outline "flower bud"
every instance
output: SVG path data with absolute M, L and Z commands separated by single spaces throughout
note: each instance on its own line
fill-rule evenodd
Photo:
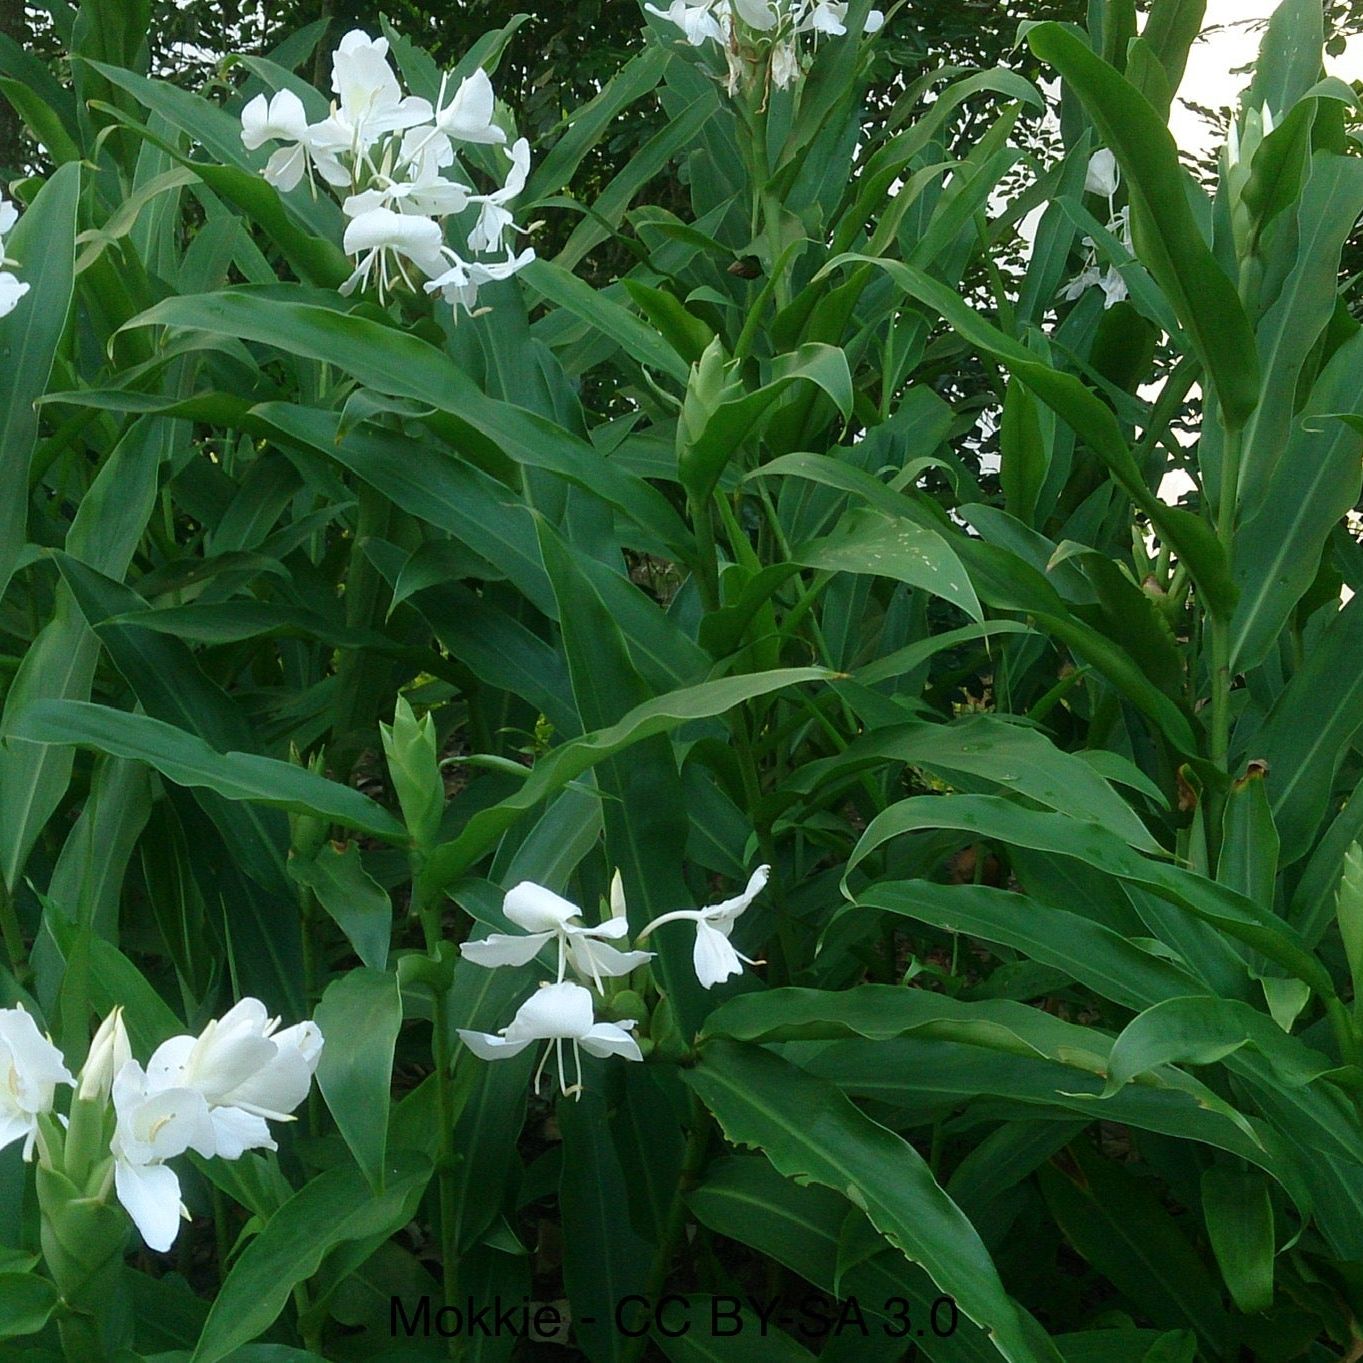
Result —
M 91 1043 L 86 1061 L 79 1074 L 77 1097 L 82 1100 L 102 1102 L 108 1098 L 114 1076 L 131 1057 L 131 1048 L 122 1015 L 122 1005 L 116 1005 L 101 1023 Z
M 390 773 L 408 829 L 418 847 L 431 847 L 437 838 L 445 800 L 445 792 L 438 762 L 436 735 L 433 717 L 429 712 L 418 721 L 405 698 L 398 696 L 393 725 L 379 725 Z

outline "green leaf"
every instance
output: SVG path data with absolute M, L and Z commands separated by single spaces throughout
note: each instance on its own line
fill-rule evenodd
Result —
M 447 884 L 467 870 L 523 813 L 599 762 L 618 753 L 634 743 L 672 729 L 689 720 L 714 717 L 745 701 L 799 683 L 827 680 L 836 674 L 820 668 L 797 668 L 718 679 L 642 702 L 616 723 L 563 744 L 538 760 L 518 794 L 489 809 L 474 814 L 458 838 L 435 849 L 428 863 L 433 885 Z
M 74 285 L 75 234 L 81 171 L 79 163 L 71 162 L 54 172 L 5 240 L 4 256 L 12 262 L 29 291 L 0 322 L 0 449 L 5 452 L 0 464 L 0 594 L 7 588 L 27 538 L 30 469 L 39 431 L 39 418 L 34 405 L 45 392 L 71 308 Z
M 1060 1363 L 1054 1347 L 1033 1344 L 974 1227 L 940 1188 L 920 1155 L 904 1140 L 866 1117 L 832 1085 L 755 1046 L 717 1039 L 705 1043 L 699 1062 L 684 1077 L 716 1117 L 730 1142 L 762 1149 L 780 1173 L 835 1189 L 864 1210 L 876 1229 L 911 1260 L 921 1264 L 942 1291 L 953 1298 L 963 1315 L 989 1330 L 1001 1354 L 1012 1363 Z
M 822 268 L 825 273 L 847 262 L 872 263 L 885 270 L 905 292 L 934 309 L 963 339 L 992 356 L 1073 427 L 1138 508 L 1147 515 L 1163 539 L 1185 561 L 1209 604 L 1220 613 L 1230 613 L 1235 593 L 1224 551 L 1210 525 L 1191 513 L 1166 505 L 1150 490 L 1112 410 L 1076 377 L 1039 361 L 1030 351 L 982 318 L 956 292 L 918 269 L 892 260 L 848 254 L 837 257 Z
M 618 507 L 685 561 L 690 538 L 676 513 L 657 490 L 603 459 L 588 443 L 540 415 L 486 396 L 450 357 L 410 332 L 327 308 L 264 297 L 244 289 L 213 294 L 169 298 L 125 324 L 130 327 L 160 325 L 188 328 L 273 345 L 287 354 L 329 362 L 376 391 L 419 400 L 443 413 L 448 430 L 468 445 L 472 454 L 495 466 L 507 460 L 553 472 Z
M 1068 976 L 1125 1007 L 1139 1008 L 1160 1000 L 1194 992 L 1196 979 L 1186 968 L 1142 948 L 1125 935 L 1078 912 L 1059 908 L 1038 899 L 987 886 L 949 886 L 919 880 L 879 882 L 858 893 L 856 904 L 894 913 L 1024 952 L 1028 958 L 1066 972 Z
M 1229 1323 L 1214 1282 L 1188 1240 L 1164 1208 L 1158 1190 L 1117 1164 L 1088 1152 L 1080 1141 L 1070 1148 L 1078 1169 L 1068 1177 L 1049 1167 L 1042 1171 L 1041 1184 L 1048 1206 L 1073 1246 L 1121 1291 L 1141 1316 L 1163 1327 L 1181 1327 L 1194 1329 L 1212 1357 L 1220 1356 L 1228 1340 Z
M 1238 1310 L 1247 1313 L 1267 1311 L 1273 1305 L 1275 1240 L 1273 1210 L 1268 1185 L 1260 1175 L 1219 1164 L 1209 1167 L 1202 1173 L 1201 1186 L 1203 1212 L 1215 1257 Z
M 1189 203 L 1186 174 L 1179 163 L 1177 146 L 1163 120 L 1140 92 L 1091 50 L 1080 37 L 1059 23 L 1047 22 L 1028 30 L 1027 40 L 1036 56 L 1055 67 L 1079 96 L 1106 143 L 1116 155 L 1130 195 L 1138 253 L 1172 301 L 1210 379 L 1228 427 L 1241 429 L 1259 400 L 1259 369 L 1254 335 L 1235 286 L 1218 265 L 1201 233 Z
M 1356 1090 L 1363 1089 L 1363 1072 L 1352 1066 L 1343 1066 L 1284 1032 L 1273 1018 L 1239 1001 L 1201 996 L 1166 1000 L 1144 1011 L 1125 1028 L 1114 1043 L 1108 1062 L 1108 1094 L 1158 1066 L 1173 1063 L 1212 1064 L 1248 1045 L 1259 1051 L 1269 1062 L 1279 1082 L 1291 1087 L 1309 1087 L 1325 1076 Z
M 349 1167 L 333 1168 L 315 1177 L 284 1204 L 238 1256 L 216 1297 L 190 1363 L 217 1363 L 270 1327 L 282 1311 L 294 1286 L 314 1274 L 329 1250 L 350 1241 L 392 1235 L 411 1219 L 432 1172 L 428 1160 L 403 1151 L 389 1160 L 384 1168 L 386 1191 L 376 1197 L 359 1171 Z
M 587 324 L 591 328 L 614 341 L 629 361 L 638 361 L 685 385 L 689 365 L 651 328 L 605 293 L 580 280 L 572 272 L 549 260 L 537 259 L 519 273 L 524 282 L 544 297 Z
M 614 1325 L 620 1302 L 644 1291 L 651 1248 L 630 1227 L 627 1216 L 628 1198 L 624 1177 L 608 1123 L 606 1103 L 599 1093 L 589 1092 L 559 1103 L 556 1109 L 564 1146 L 559 1192 L 564 1238 L 564 1286 L 571 1304 L 577 1341 L 594 1363 L 614 1363 L 632 1353 L 629 1339 Z
M 1280 431 L 1275 455 L 1281 450 L 1258 511 L 1237 529 L 1233 543 L 1234 574 L 1240 592 L 1231 624 L 1230 664 L 1234 672 L 1257 667 L 1276 643 L 1294 609 L 1315 581 L 1328 536 L 1358 500 L 1363 477 L 1359 458 L 1363 437 L 1345 422 L 1333 419 L 1339 412 L 1363 416 L 1363 399 L 1357 377 L 1363 360 L 1363 333 L 1357 334 L 1338 349 L 1314 386 L 1303 414 L 1292 422 L 1291 433 Z M 1331 271 L 1331 302 L 1335 272 Z
M 0 1272 L 0 1339 L 9 1339 L 36 1333 L 43 1329 L 59 1302 L 59 1295 L 56 1288 L 50 1281 L 33 1273 L 19 1272 Z
M 777 1325 L 762 1317 L 738 1298 L 693 1294 L 683 1297 L 672 1297 L 659 1304 L 662 1315 L 659 1329 L 652 1336 L 658 1349 L 673 1363 L 813 1363 L 815 1356 Z
M 110 454 L 81 501 L 66 537 L 67 552 L 103 573 L 122 579 L 155 505 L 159 469 L 177 430 L 173 423 L 154 416 L 136 420 Z M 3 731 L 7 734 L 17 712 L 36 699 L 88 699 L 99 654 L 98 641 L 65 583 L 61 585 L 47 622 L 28 648 L 5 697 Z M 74 753 L 71 749 L 53 745 L 35 755 L 31 747 L 15 747 L 7 741 L 0 748 L 0 873 L 12 889 L 37 838 L 68 786 Z
M 834 533 L 790 550 L 793 561 L 823 570 L 870 574 L 891 578 L 923 589 L 953 603 L 978 622 L 984 618 L 981 606 L 965 569 L 948 538 L 902 517 L 895 519 L 871 509 L 858 508 L 843 514 Z
M 787 790 L 812 791 L 831 775 L 889 759 L 927 768 L 949 780 L 960 774 L 983 779 L 1063 813 L 1104 823 L 1132 846 L 1157 854 L 1163 851 L 1127 802 L 1079 755 L 1064 752 L 1039 731 L 998 715 L 972 715 L 949 724 L 917 723 L 880 728 L 855 738 L 838 757 L 805 763 L 787 783 Z
M 353 842 L 341 846 L 328 842 L 310 860 L 295 856 L 288 861 L 288 875 L 314 893 L 322 907 L 342 930 L 364 964 L 377 972 L 386 968 L 393 927 L 393 912 L 388 894 L 363 868 L 358 847 Z
M 315 1077 L 338 1128 L 377 1197 L 383 1195 L 394 1049 L 402 1020 L 402 1005 L 396 975 L 368 968 L 354 968 L 337 978 L 327 987 L 313 1017 L 325 1041 Z
M 1354 665 L 1363 644 L 1363 603 L 1356 597 L 1331 618 L 1253 736 L 1251 757 L 1267 762 L 1269 803 L 1281 841 L 1280 865 L 1287 866 L 1308 851 L 1327 808 L 1335 775 L 1351 740 L 1363 724 L 1363 673 Z
M 853 385 L 847 357 L 841 348 L 813 340 L 772 360 L 769 381 L 751 392 L 744 388 L 737 361 L 725 361 L 717 339 L 692 368 L 677 434 L 679 478 L 692 496 L 702 500 L 712 492 L 729 460 L 744 442 L 755 438 L 767 411 L 799 380 L 821 389 L 832 401 L 846 422 L 853 408 Z
M 35 743 L 67 743 L 142 761 L 179 785 L 210 789 L 228 800 L 249 801 L 313 816 L 398 843 L 404 843 L 408 835 L 400 822 L 363 794 L 286 762 L 243 752 L 219 753 L 202 739 L 161 720 L 83 701 L 40 701 L 27 708 L 15 722 L 11 737 Z
M 1034 522 L 1038 497 L 1044 484 L 1049 463 L 1049 451 L 1044 440 L 1034 400 L 1028 390 L 1019 382 L 1010 382 L 1006 391 L 999 437 L 1001 458 L 1000 479 L 1008 511 L 1029 527 Z
M 731 1156 L 711 1162 L 702 1183 L 687 1195 L 687 1205 L 704 1226 L 786 1266 L 800 1278 L 832 1294 L 837 1280 L 840 1243 L 845 1227 L 858 1221 L 869 1233 L 875 1234 L 859 1211 L 850 1208 L 845 1196 L 816 1184 L 801 1184 L 783 1177 L 761 1156 Z M 877 1331 L 878 1308 L 898 1297 L 908 1302 L 912 1321 L 930 1321 L 933 1304 L 943 1295 L 923 1271 L 887 1245 L 882 1252 L 845 1268 L 836 1289 L 855 1301 L 866 1314 L 871 1331 Z M 913 1343 L 922 1354 L 941 1363 L 998 1363 L 999 1354 L 984 1331 L 962 1316 L 954 1334 L 940 1338 L 929 1329 Z M 844 1338 L 854 1343 L 859 1353 L 871 1347 L 871 1341 L 850 1330 Z M 836 1335 L 826 1343 L 824 1353 L 837 1347 Z
M 921 828 L 952 828 L 1079 860 L 1107 873 L 1150 890 L 1269 956 L 1328 998 L 1336 993 L 1329 972 L 1306 948 L 1292 928 L 1231 889 L 1182 868 L 1145 858 L 1100 824 L 1053 813 L 1028 810 L 999 797 L 955 795 L 947 799 L 931 796 L 910 797 L 881 812 L 866 829 L 851 856 L 843 882 L 866 856 L 892 837 Z

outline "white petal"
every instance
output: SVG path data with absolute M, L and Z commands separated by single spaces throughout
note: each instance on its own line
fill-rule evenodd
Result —
M 580 916 L 581 910 L 574 904 L 544 887 L 528 881 L 519 883 L 507 892 L 503 901 L 503 914 L 512 922 L 528 932 L 538 933 L 559 931 L 570 919 Z
M 589 1031 L 594 1022 L 592 996 L 585 987 L 569 982 L 562 982 L 538 988 L 527 998 L 506 1030 L 506 1039 L 514 1041 L 531 1041 L 540 1039 L 581 1037 Z
M 18 210 L 14 204 L 4 199 L 3 195 L 0 195 L 0 236 L 4 235 L 14 226 L 18 218 Z
M 263 172 L 263 178 L 275 188 L 288 192 L 296 188 L 303 178 L 307 162 L 307 153 L 301 143 L 277 149 L 269 158 Z
M 1109 148 L 1100 148 L 1090 159 L 1086 174 L 1085 191 L 1109 197 L 1115 193 L 1119 180 L 1119 173 L 1114 153 Z
M 273 1039 L 276 1045 L 281 1051 L 291 1049 L 297 1050 L 311 1069 L 315 1070 L 324 1045 L 323 1034 L 316 1024 L 309 1020 L 293 1025 L 274 1034 Z
M 624 976 L 653 957 L 654 953 L 646 951 L 623 951 L 581 935 L 575 935 L 569 939 L 567 954 L 570 965 L 584 982 L 600 978 Z
M 115 1166 L 115 1189 L 119 1201 L 131 1217 L 147 1246 L 157 1252 L 167 1252 L 173 1243 L 179 1228 L 181 1196 L 178 1178 L 173 1170 L 162 1164 L 134 1165 L 120 1159 Z
M 494 968 L 506 965 L 522 966 L 533 960 L 543 946 L 553 938 L 554 934 L 549 932 L 522 935 L 490 934 L 487 938 L 477 941 L 466 941 L 460 945 L 461 955 L 479 966 Z
M 196 1038 L 188 1035 L 170 1037 L 154 1051 L 147 1064 L 146 1071 L 147 1087 L 153 1091 L 180 1086 L 185 1069 L 196 1043 Z
M 267 1114 L 286 1115 L 301 1104 L 310 1089 L 316 1060 L 310 1061 L 300 1049 L 291 1046 L 280 1048 L 270 1062 L 237 1086 L 221 1095 L 219 1101 L 226 1106 L 240 1107 Z
M 618 1055 L 631 1060 L 642 1061 L 642 1054 L 635 1038 L 621 1026 L 607 1021 L 595 1025 L 580 1039 L 581 1045 L 590 1053 L 599 1057 Z
M 732 0 L 733 8 L 744 22 L 758 31 L 765 32 L 775 27 L 778 21 L 778 16 L 770 0 Z
M 707 922 L 697 922 L 697 934 L 693 954 L 693 964 L 698 980 L 703 987 L 708 989 L 732 976 L 742 972 L 742 965 L 738 955 L 723 932 L 718 931 Z
M 483 1060 L 495 1060 L 509 1058 L 519 1053 L 531 1044 L 531 1039 L 513 1041 L 501 1036 L 464 1029 L 458 1029 L 458 1034 L 470 1051 Z
M 13 1110 L 7 1111 L 0 1108 L 0 1151 L 16 1140 L 28 1138 L 36 1129 L 37 1125 L 36 1117 Z
M 264 94 L 258 94 L 244 106 L 241 115 L 242 131 L 241 135 L 244 146 L 249 150 L 254 150 L 261 146 L 271 135 L 267 130 L 268 124 L 268 102 Z
M 449 137 L 470 143 L 499 144 L 505 142 L 505 132 L 491 122 L 494 112 L 494 94 L 488 74 L 480 68 L 462 80 L 453 98 L 436 116 L 436 125 Z
M 755 870 L 741 894 L 701 910 L 705 920 L 727 933 L 726 922 L 731 926 L 733 921 L 748 908 L 751 903 L 767 884 L 770 873 L 770 866 L 762 865 Z
M 235 1107 L 219 1107 L 212 1110 L 210 1116 L 214 1134 L 215 1154 L 220 1158 L 231 1160 L 239 1158 L 246 1150 L 260 1148 L 277 1151 L 277 1143 L 272 1139 L 268 1125 L 262 1117 Z
M 879 31 L 884 25 L 885 17 L 882 11 L 872 9 L 867 13 L 863 28 L 864 34 L 872 34 Z

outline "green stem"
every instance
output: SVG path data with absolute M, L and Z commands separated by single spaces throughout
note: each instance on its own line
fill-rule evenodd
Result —
M 27 974 L 27 956 L 21 927 L 11 891 L 0 881 L 0 935 L 3 939 L 13 975 L 22 983 Z
M 357 488 L 358 513 L 345 584 L 345 617 L 347 628 L 354 630 L 370 628 L 375 622 L 384 582 L 362 548 L 367 539 L 385 537 L 389 524 L 392 503 L 369 485 L 360 481 Z M 338 775 L 344 778 L 358 755 L 360 744 L 350 741 L 373 719 L 373 705 L 382 688 L 369 684 L 376 659 L 355 648 L 343 652 L 337 666 L 336 691 L 332 723 L 333 740 L 328 755 L 338 768 Z
M 1209 756 L 1212 762 L 1224 772 L 1228 771 L 1231 677 L 1230 642 L 1230 618 L 1209 608 L 1204 612 L 1210 638 L 1209 675 L 1211 724 Z M 1238 428 L 1226 430 L 1216 516 L 1216 533 L 1229 562 L 1237 507 L 1243 433 Z M 1214 789 L 1208 802 L 1206 830 L 1210 865 L 1215 866 L 1219 852 L 1225 797 L 1222 791 Z
M 436 1076 L 439 1122 L 439 1142 L 437 1173 L 443 1301 L 446 1306 L 454 1306 L 458 1293 L 458 1255 L 455 1234 L 457 1215 L 457 1191 L 454 1180 L 456 1157 L 454 1142 L 454 1097 L 451 1070 L 451 1054 L 448 1032 L 448 990 L 440 989 L 433 992 L 432 1059 Z M 441 939 L 441 895 L 425 886 L 418 866 L 413 877 L 414 909 L 420 919 L 427 952 L 434 959 L 438 959 Z M 449 1352 L 453 1358 L 460 1351 L 457 1337 L 451 1337 Z
M 691 1096 L 691 1125 L 680 1171 L 663 1230 L 644 1285 L 643 1294 L 649 1305 L 656 1303 L 666 1284 L 673 1257 L 685 1229 L 687 1208 L 686 1195 L 695 1184 L 703 1166 L 709 1145 L 712 1126 L 709 1112 L 693 1092 Z M 621 1356 L 621 1363 L 639 1363 L 648 1342 L 648 1334 L 627 1341 Z
M 717 549 L 712 516 L 712 508 L 708 499 L 689 498 L 688 505 L 698 549 L 697 583 L 705 610 L 709 612 L 718 609 L 720 602 Z

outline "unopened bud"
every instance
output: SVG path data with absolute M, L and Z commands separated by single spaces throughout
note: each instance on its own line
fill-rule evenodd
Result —
M 80 1072 L 77 1093 L 78 1099 L 104 1102 L 109 1095 L 114 1076 L 131 1057 L 131 1049 L 123 1018 L 123 1005 L 116 1005 L 101 1023 L 91 1043 L 86 1061 Z

